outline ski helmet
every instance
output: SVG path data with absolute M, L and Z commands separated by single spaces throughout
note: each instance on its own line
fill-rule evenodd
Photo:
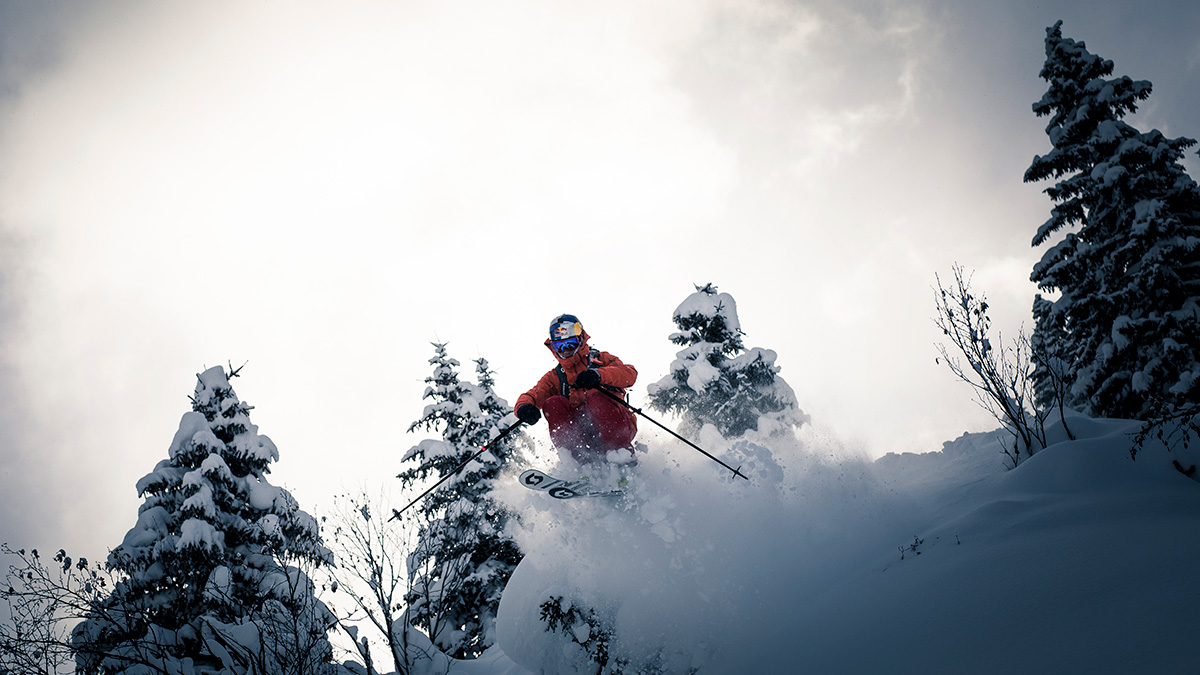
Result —
M 576 316 L 568 314 L 562 314 L 554 318 L 550 325 L 550 339 L 549 344 L 552 350 L 561 358 L 568 358 L 575 355 L 583 344 L 583 327 Z
M 562 314 L 551 320 L 549 331 L 551 340 L 560 340 L 572 337 L 582 337 L 583 331 L 582 325 L 576 316 L 569 314 Z

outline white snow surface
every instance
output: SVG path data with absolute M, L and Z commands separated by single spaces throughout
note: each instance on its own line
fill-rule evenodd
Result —
M 275 506 L 277 501 L 282 495 L 282 490 L 275 486 L 270 485 L 265 478 L 246 477 L 245 482 L 248 494 L 248 501 L 253 508 L 262 511 L 271 511 Z
M 854 456 L 809 426 L 795 439 L 725 441 L 708 430 L 708 449 L 751 476 L 744 482 L 671 437 L 640 434 L 650 451 L 640 456 L 627 500 L 583 499 L 561 502 L 504 479 L 498 497 L 523 517 L 515 533 L 526 555 L 504 592 L 498 617 L 497 646 L 476 662 L 451 662 L 446 673 L 594 673 L 570 637 L 546 631 L 538 607 L 553 595 L 595 611 L 615 628 L 612 656 L 630 659 L 629 673 L 655 659 L 662 672 L 737 673 L 1067 673 L 1194 672 L 1200 669 L 1190 643 L 1200 629 L 1200 587 L 1194 581 L 1200 553 L 1200 484 L 1173 469 L 1171 459 L 1193 464 L 1199 457 L 1150 445 L 1131 461 L 1129 436 L 1137 422 L 1068 418 L 1077 440 L 1069 441 L 1059 425 L 1050 430 L 1056 443 L 1009 471 L 1000 452 L 1000 434 L 965 434 L 937 452 L 886 456 L 874 462 Z M 557 476 L 574 470 L 567 460 L 546 468 Z M 578 639 L 599 628 L 575 626 Z
M 174 437 L 168 451 L 168 455 L 172 460 L 190 442 L 196 445 L 205 445 L 209 447 L 219 447 L 220 443 L 212 433 L 207 420 L 201 413 L 190 411 L 181 416 L 179 428 Z
M 735 299 L 729 294 L 725 293 L 708 294 L 697 290 L 686 298 L 674 311 L 673 317 L 677 318 L 693 316 L 702 316 L 710 319 L 719 316 L 724 316 L 728 330 L 735 331 L 740 329 Z
M 697 392 L 701 392 L 720 377 L 720 371 L 711 364 L 708 359 L 709 355 L 716 346 L 710 343 L 703 343 L 684 349 L 671 365 L 671 373 L 666 376 L 658 383 L 658 387 L 667 388 L 675 385 L 674 371 L 683 371 L 687 373 L 686 386 Z
M 211 523 L 197 518 L 189 518 L 180 525 L 180 535 L 175 548 L 179 550 L 189 547 L 202 547 L 212 549 L 224 549 L 224 538 L 223 533 L 217 531 Z

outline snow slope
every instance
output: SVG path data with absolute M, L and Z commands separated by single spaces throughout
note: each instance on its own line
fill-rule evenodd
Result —
M 626 672 L 655 667 L 671 673 L 783 673 L 1200 672 L 1190 641 L 1199 631 L 1200 485 L 1177 472 L 1163 448 L 1149 447 L 1131 462 L 1128 437 L 1136 423 L 1071 419 L 1078 440 L 1059 442 L 1012 470 L 1005 470 L 996 434 L 966 434 L 935 453 L 886 456 L 874 462 L 848 456 L 832 441 L 808 430 L 797 440 L 729 443 L 711 434 L 700 443 L 750 474 L 752 481 L 733 480 L 718 465 L 669 438 L 643 435 L 651 450 L 642 457 L 628 501 L 587 500 L 558 502 L 505 481 L 499 497 L 523 517 L 517 536 L 527 554 L 505 591 L 498 619 L 498 647 L 480 662 L 455 664 L 450 673 L 595 672 L 578 644 L 608 623 L 614 631 L 611 653 L 629 662 Z M 595 612 L 597 626 L 575 626 L 575 640 L 545 630 L 538 607 L 552 596 Z

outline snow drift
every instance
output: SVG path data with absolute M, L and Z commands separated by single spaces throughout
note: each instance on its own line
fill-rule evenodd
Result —
M 1067 442 L 1061 428 L 1051 430 L 1060 441 L 1011 471 L 1005 469 L 997 434 L 966 434 L 935 453 L 890 455 L 876 461 L 850 456 L 811 428 L 795 439 L 726 441 L 711 433 L 701 443 L 750 475 L 751 481 L 736 480 L 713 462 L 665 437 L 644 436 L 651 450 L 642 456 L 627 498 L 617 502 L 598 499 L 558 502 L 505 481 L 499 497 L 523 517 L 515 535 L 526 554 L 505 591 L 498 616 L 498 645 L 512 661 L 534 673 L 597 672 L 580 643 L 611 630 L 610 667 L 619 659 L 626 672 L 713 673 L 789 672 L 1181 672 L 1195 667 L 1187 642 L 1200 628 L 1194 571 L 1200 550 L 1200 485 L 1175 471 L 1164 448 L 1148 447 L 1132 462 L 1127 451 L 1137 423 L 1070 419 L 1078 440 Z M 540 608 L 552 598 L 589 611 L 595 625 L 580 621 L 568 633 L 547 631 Z M 565 463 L 550 473 L 570 471 Z

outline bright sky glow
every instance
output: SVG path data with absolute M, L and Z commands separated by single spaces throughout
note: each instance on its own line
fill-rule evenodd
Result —
M 135 517 L 134 483 L 164 457 L 199 372 L 211 365 L 249 362 L 233 386 L 282 453 L 273 479 L 317 513 L 339 489 L 394 480 L 402 453 L 423 437 L 404 432 L 420 414 L 431 340 L 449 341 L 450 354 L 464 363 L 483 355 L 498 370 L 497 389 L 511 402 L 552 364 L 541 343 L 548 319 L 565 310 L 579 315 L 597 343 L 640 369 L 636 399 L 673 360 L 671 312 L 698 284 L 710 282 L 736 297 L 747 345 L 773 349 L 805 412 L 822 431 L 864 455 L 934 450 L 963 431 L 994 427 L 934 359 L 932 277 L 960 261 L 993 302 L 1000 330 L 1013 335 L 1031 306 L 1032 231 L 1048 216 L 1050 201 L 1020 175 L 1048 143 L 1029 107 L 1041 94 L 1042 37 L 1055 20 L 1126 74 L 1154 81 L 1156 91 L 1137 124 L 1195 137 L 1200 14 L 1190 3 L 1118 3 L 1106 14 L 1086 2 L 963 10 L 958 3 L 707 1 L 580 3 L 395 2 L 113 3 L 89 5 L 0 1 L 0 259 L 2 269 L 0 539 L 101 549 L 116 545 Z

